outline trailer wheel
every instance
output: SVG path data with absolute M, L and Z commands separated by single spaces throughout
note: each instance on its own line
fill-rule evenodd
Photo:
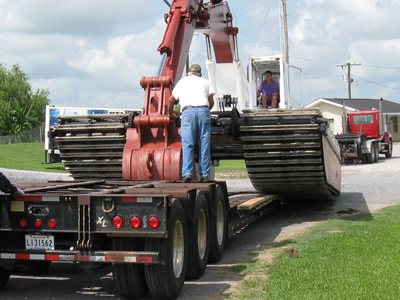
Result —
M 189 238 L 188 243 L 188 262 L 187 277 L 193 279 L 198 279 L 204 274 L 208 260 L 209 250 L 209 228 L 210 228 L 208 204 L 204 192 L 198 192 L 195 203 L 192 222 L 190 222 L 188 234 Z
M 220 261 L 225 248 L 227 237 L 227 211 L 225 203 L 225 199 L 223 191 L 220 185 L 216 185 L 214 196 L 212 200 L 212 205 L 210 208 L 210 243 L 209 262 L 214 263 Z
M 150 293 L 153 298 L 164 299 L 174 299 L 178 297 L 183 286 L 187 267 L 187 262 L 188 234 L 183 207 L 179 201 L 174 201 L 170 210 L 168 224 L 168 239 L 163 239 L 149 238 L 145 239 L 145 251 L 155 251 L 160 253 L 161 264 L 151 264 L 145 265 L 145 272 L 146 280 Z
M 393 148 L 393 144 L 391 140 L 388 146 L 388 152 L 385 153 L 386 158 L 391 158 L 392 156 Z
M 11 272 L 10 270 L 7 270 L 3 268 L 0 268 L 0 290 L 4 288 L 4 287 L 7 283 L 9 279 Z
M 118 293 L 124 297 L 131 299 L 142 298 L 146 296 L 148 291 L 146 281 L 145 282 L 144 265 L 142 264 L 113 264 L 113 276 L 114 280 Z M 143 250 L 143 241 L 139 239 L 125 238 L 113 238 L 113 250 L 120 251 L 138 251 Z
M 48 271 L 49 268 L 51 264 L 51 261 L 20 261 L 16 263 L 16 269 L 20 272 L 22 273 L 35 275 L 42 274 Z

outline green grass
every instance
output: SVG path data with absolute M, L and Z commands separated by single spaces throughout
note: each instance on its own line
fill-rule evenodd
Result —
M 220 162 L 220 166 L 216 167 L 217 172 L 218 171 L 235 170 L 245 170 L 246 168 L 244 160 L 221 160 Z
M 24 170 L 38 171 L 51 172 L 65 172 L 62 163 L 44 164 L 43 163 L 45 159 L 44 150 L 44 143 L 21 143 L 19 144 L 0 144 L 0 167 L 5 168 Z
M 65 172 L 62 163 L 43 164 L 45 158 L 44 153 L 44 143 L 21 143 L 19 144 L 0 144 L 0 167 L 5 168 L 36 171 L 55 172 Z M 220 162 L 220 166 L 216 167 L 216 175 L 224 178 L 240 178 L 247 177 L 247 174 L 245 164 L 243 160 L 224 160 Z
M 329 220 L 315 227 L 289 244 L 285 245 L 285 249 L 293 249 L 297 252 L 298 257 L 291 256 L 281 248 L 275 252 L 275 259 L 272 264 L 261 260 L 241 265 L 235 269 L 244 275 L 248 275 L 243 282 L 239 292 L 232 295 L 231 299 L 398 299 L 400 294 L 400 206 L 393 206 L 385 209 L 373 215 L 367 214 L 356 215 L 340 219 Z
M 247 178 L 248 176 L 244 160 L 221 160 L 220 162 L 220 166 L 216 167 L 215 169 L 216 177 L 219 178 L 223 179 L 236 178 Z

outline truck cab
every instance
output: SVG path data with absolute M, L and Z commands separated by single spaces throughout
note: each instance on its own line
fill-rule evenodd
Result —
M 375 110 L 365 110 L 363 111 L 359 111 L 349 112 L 347 116 L 348 127 L 349 133 L 353 134 L 364 133 L 367 138 L 378 138 L 380 135 L 379 125 L 380 119 L 379 111 Z

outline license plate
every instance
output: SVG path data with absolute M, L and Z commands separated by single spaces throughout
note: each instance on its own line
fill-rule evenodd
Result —
M 25 243 L 26 249 L 39 250 L 54 250 L 54 236 L 50 235 L 25 235 Z

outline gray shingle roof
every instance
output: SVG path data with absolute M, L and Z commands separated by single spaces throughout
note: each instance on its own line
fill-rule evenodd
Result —
M 351 99 L 345 98 L 321 98 L 323 99 L 337 104 L 342 105 L 342 101 L 344 100 L 346 106 L 353 108 L 357 110 L 364 110 L 379 109 L 379 99 L 363 99 L 355 98 Z M 385 113 L 400 113 L 400 104 L 390 101 L 383 99 L 382 102 L 382 112 Z

